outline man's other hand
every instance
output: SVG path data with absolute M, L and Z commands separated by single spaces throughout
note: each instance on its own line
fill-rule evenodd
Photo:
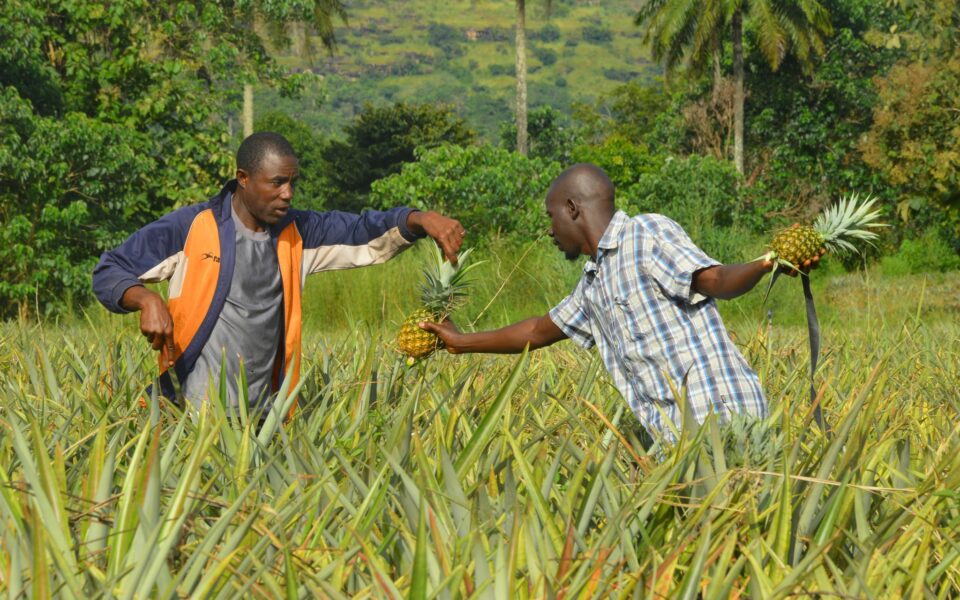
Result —
M 165 359 L 168 367 L 174 365 L 175 348 L 173 330 L 173 319 L 162 297 L 158 294 L 142 286 L 134 286 L 126 290 L 121 301 L 121 305 L 128 310 L 140 310 L 140 330 L 150 343 L 153 349 L 161 352 Z
M 457 264 L 457 256 L 465 236 L 465 229 L 459 221 L 442 215 L 433 211 L 415 211 L 410 213 L 407 222 L 408 229 L 418 234 L 424 234 L 434 239 L 443 252 L 446 258 L 453 264 Z

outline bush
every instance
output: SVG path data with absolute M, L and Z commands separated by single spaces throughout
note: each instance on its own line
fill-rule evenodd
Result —
M 753 236 L 741 220 L 740 177 L 731 162 L 708 157 L 691 156 L 685 159 L 667 158 L 658 171 L 642 174 L 635 185 L 625 191 L 626 211 L 661 213 L 678 222 L 704 251 L 721 262 L 738 262 L 755 258 L 744 255 Z
M 605 68 L 602 72 L 605 78 L 612 81 L 624 82 L 628 82 L 641 75 L 637 71 L 625 69 Z
M 548 48 L 534 48 L 534 56 L 545 66 L 549 66 L 555 64 L 557 60 L 557 52 Z
M 920 239 L 905 239 L 896 254 L 881 259 L 881 269 L 885 275 L 895 276 L 910 273 L 942 272 L 960 269 L 960 257 L 936 230 L 928 230 Z
M 561 34 L 559 27 L 551 23 L 544 26 L 538 30 L 530 34 L 530 39 L 545 42 L 554 42 L 560 40 Z
M 448 58 L 452 57 L 461 56 L 464 52 L 462 45 L 464 38 L 464 34 L 456 28 L 449 25 L 433 22 L 428 25 L 427 30 L 427 40 L 429 44 L 440 49 Z
M 591 24 L 584 27 L 582 31 L 582 36 L 585 41 L 595 44 L 606 44 L 612 42 L 612 34 L 610 30 L 600 25 Z
M 401 205 L 437 210 L 457 217 L 470 233 L 472 245 L 488 237 L 511 233 L 533 239 L 544 227 L 543 202 L 548 186 L 560 171 L 559 163 L 535 158 L 528 158 L 504 149 L 487 146 L 462 147 L 445 145 L 428 150 L 418 150 L 418 162 L 405 165 L 400 173 L 374 182 L 370 196 L 370 205 L 380 209 Z
M 584 162 L 596 164 L 607 172 L 617 189 L 617 197 L 621 204 L 630 198 L 630 191 L 638 182 L 642 175 L 658 172 L 663 164 L 665 156 L 650 153 L 646 146 L 634 143 L 622 136 L 614 135 L 598 145 L 582 145 L 575 149 L 572 156 L 573 162 Z

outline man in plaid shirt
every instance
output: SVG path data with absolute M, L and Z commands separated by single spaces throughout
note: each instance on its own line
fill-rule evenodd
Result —
M 511 353 L 543 347 L 569 337 L 585 349 L 597 345 L 614 382 L 640 421 L 655 439 L 675 440 L 681 423 L 681 410 L 675 394 L 684 394 L 694 417 L 701 423 L 712 412 L 724 421 L 736 413 L 765 417 L 767 405 L 756 375 L 727 334 L 714 300 L 734 298 L 752 289 L 773 266 L 770 260 L 724 266 L 701 252 L 678 224 L 663 215 L 643 214 L 632 218 L 614 208 L 614 186 L 605 172 L 591 164 L 577 164 L 563 172 L 552 184 L 544 204 L 551 221 L 550 236 L 570 261 L 587 254 L 583 275 L 574 291 L 546 315 L 530 318 L 497 330 L 470 334 L 461 333 L 450 321 L 441 324 L 423 323 L 419 326 L 438 335 L 450 353 L 486 352 Z M 816 265 L 816 259 L 803 265 L 804 271 Z

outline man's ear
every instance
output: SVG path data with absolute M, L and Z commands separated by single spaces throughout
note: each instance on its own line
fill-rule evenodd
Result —
M 578 218 L 580 213 L 580 209 L 578 204 L 571 198 L 568 198 L 565 203 L 565 207 L 571 219 L 574 220 Z
M 236 179 L 238 183 L 241 188 L 246 187 L 249 179 L 249 174 L 244 170 L 239 167 L 236 171 Z

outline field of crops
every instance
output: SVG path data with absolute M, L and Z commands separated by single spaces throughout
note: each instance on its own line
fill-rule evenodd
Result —
M 804 327 L 732 318 L 737 339 L 761 377 L 773 409 L 767 422 L 685 427 L 679 444 L 658 452 L 644 449 L 639 428 L 595 356 L 566 343 L 525 356 L 439 356 L 410 368 L 387 348 L 389 325 L 305 332 L 305 376 L 299 390 L 287 389 L 259 432 L 257 415 L 228 416 L 216 401 L 192 417 L 148 399 L 146 409 L 137 401 L 154 365 L 133 319 L 107 316 L 98 309 L 65 324 L 0 324 L 0 594 L 16 597 L 508 598 L 953 597 L 960 595 L 960 418 L 960 326 L 956 303 L 959 278 L 872 282 L 870 295 L 862 275 L 822 278 L 825 352 L 817 381 L 828 433 L 812 424 Z M 297 393 L 301 403 L 296 418 L 284 426 L 276 418 Z M 840 306 L 831 318 L 827 302 Z

